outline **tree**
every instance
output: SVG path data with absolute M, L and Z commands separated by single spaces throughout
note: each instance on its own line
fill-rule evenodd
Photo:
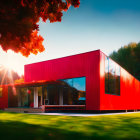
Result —
M 29 56 L 30 54 L 31 53 L 36 54 L 39 52 L 43 52 L 45 48 L 42 44 L 44 40 L 42 36 L 38 35 L 39 26 L 38 23 L 41 18 L 45 23 L 47 19 L 48 20 L 52 23 L 53 22 L 61 22 L 61 19 L 63 15 L 63 11 L 67 11 L 70 6 L 79 7 L 80 3 L 79 0 L 0 0 L 0 44 L 3 50 L 6 51 L 10 49 L 17 53 L 19 52 L 23 55 L 25 56 Z
M 140 80 L 140 43 L 131 43 L 123 47 L 121 47 L 118 51 L 114 51 L 110 56 L 111 58 L 123 67 L 130 73 L 138 79 Z
M 20 76 L 20 78 L 15 80 L 14 82 L 15 84 L 24 83 L 24 75 Z

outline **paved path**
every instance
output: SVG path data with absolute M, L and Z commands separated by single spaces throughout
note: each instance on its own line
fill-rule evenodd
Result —
M 109 115 L 113 115 L 122 114 L 129 114 L 136 113 L 140 113 L 140 111 L 136 111 L 138 112 L 128 112 L 114 113 L 28 113 L 31 114 L 46 115 L 50 115 L 63 116 L 81 116 L 85 117 L 94 116 Z

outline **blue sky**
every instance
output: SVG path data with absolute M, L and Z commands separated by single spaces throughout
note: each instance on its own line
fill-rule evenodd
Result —
M 108 55 L 114 50 L 118 49 L 122 46 L 126 45 L 131 42 L 140 42 L 140 30 L 139 32 L 140 24 L 140 0 L 81 0 L 80 8 L 76 8 L 71 7 L 64 15 L 61 23 L 52 23 L 46 22 L 48 23 L 39 22 L 40 29 L 40 33 L 44 38 L 44 45 L 46 49 L 43 53 L 36 55 L 37 56 L 32 55 L 28 58 L 25 58 L 19 54 L 15 54 L 10 51 L 6 54 L 2 52 L 0 55 L 0 65 L 2 62 L 1 58 L 5 58 L 5 62 L 13 59 L 14 65 L 20 67 L 16 70 L 21 74 L 24 72 L 23 65 L 25 64 L 42 61 L 46 60 L 75 54 L 95 50 L 100 49 Z
M 61 23 L 56 23 L 50 24 L 48 21 L 47 24 L 40 22 L 40 34 L 46 38 L 44 44 L 46 47 L 46 51 L 48 51 L 48 56 L 54 58 L 53 53 L 58 57 L 69 55 L 82 52 L 89 51 L 97 49 L 100 49 L 109 55 L 113 50 L 116 50 L 122 46 L 127 44 L 131 42 L 140 42 L 140 34 L 139 30 L 140 22 L 140 2 L 137 0 L 109 0 L 81 0 L 81 4 L 78 9 L 70 8 L 68 12 L 64 14 L 63 19 Z

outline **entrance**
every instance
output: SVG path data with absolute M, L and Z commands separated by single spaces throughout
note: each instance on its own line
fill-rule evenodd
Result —
M 86 89 L 85 91 L 86 85 L 86 81 L 85 77 L 81 77 L 79 78 L 75 78 L 60 80 L 57 82 L 56 82 L 49 84 L 36 86 L 16 87 L 10 87 L 8 91 L 8 106 L 10 107 L 14 107 L 33 108 L 39 108 L 43 105 L 53 105 L 58 106 L 78 105 L 85 105 L 86 103 Z

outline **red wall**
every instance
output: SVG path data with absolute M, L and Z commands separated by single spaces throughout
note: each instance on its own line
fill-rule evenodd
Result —
M 105 78 L 104 80 L 105 72 L 105 53 L 104 55 L 101 51 L 100 53 L 100 87 L 100 110 L 129 110 L 140 109 L 140 82 L 137 80 L 125 70 L 122 67 L 121 70 L 120 87 L 120 96 L 114 95 L 105 94 Z
M 99 80 L 99 73 L 100 75 L 99 69 L 100 51 L 98 50 L 96 51 L 94 51 L 86 53 L 75 55 L 57 59 L 42 62 L 26 65 L 25 66 L 25 82 L 30 82 L 34 81 L 47 80 L 49 81 L 54 80 L 65 79 L 79 77 L 86 77 L 86 109 L 89 110 L 99 110 L 100 104 L 100 90 L 99 85 L 100 87 Z
M 3 90 L 2 91 L 2 97 L 0 97 L 0 109 L 3 109 L 8 107 L 8 87 L 6 86 L 2 86 Z

